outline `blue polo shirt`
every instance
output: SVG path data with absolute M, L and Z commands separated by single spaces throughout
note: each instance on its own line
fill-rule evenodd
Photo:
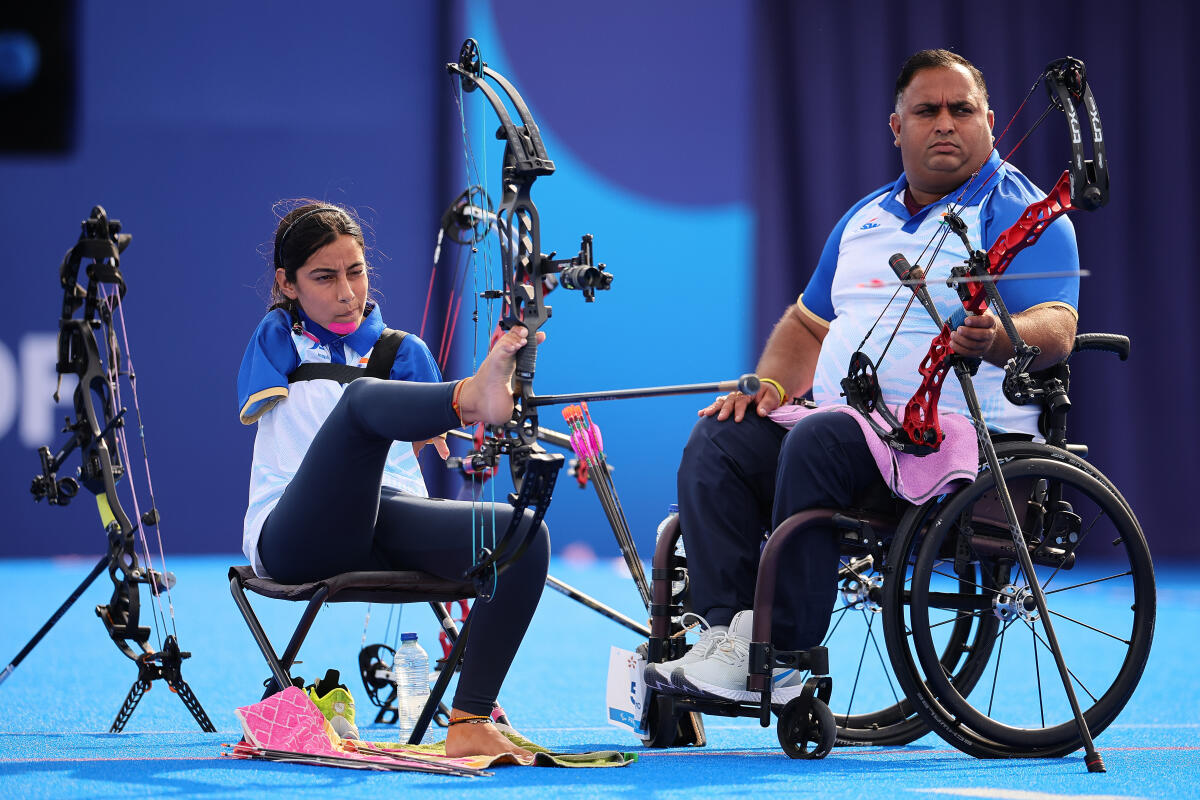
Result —
M 951 200 L 967 227 L 969 240 L 974 248 L 987 250 L 1004 230 L 1017 220 L 1029 204 L 1046 196 L 1014 166 L 1003 163 L 995 152 L 971 181 L 940 200 L 911 215 L 902 200 L 908 183 L 905 175 L 863 198 L 845 214 L 828 237 L 816 269 L 798 301 L 800 312 L 827 330 L 814 375 L 814 400 L 819 404 L 843 402 L 840 384 L 853 353 L 859 348 L 876 363 L 894 328 L 900 325 L 878 372 L 885 403 L 894 408 L 906 404 L 920 383 L 918 368 L 939 328 L 917 302 L 904 314 L 911 292 L 905 287 L 884 312 L 884 307 L 896 287 L 873 287 L 872 282 L 894 284 L 896 277 L 887 263 L 892 254 L 902 252 L 910 262 L 926 267 L 929 293 L 944 320 L 962 306 L 956 291 L 944 283 L 952 267 L 966 262 L 967 253 L 960 239 L 941 221 Z M 1079 260 L 1073 225 L 1062 216 L 1043 231 L 1038 242 L 1017 254 L 1005 275 L 1079 270 Z M 1008 310 L 1013 314 L 1041 306 L 1058 305 L 1077 313 L 1078 275 L 1063 277 L 1000 281 L 996 284 Z M 1038 406 L 1013 406 L 1002 394 L 1003 369 L 984 362 L 975 380 L 985 422 L 998 429 L 1036 433 Z M 957 380 L 944 382 L 940 409 L 966 414 L 966 405 Z M 875 331 L 864 345 L 861 340 L 874 323 Z M 931 255 L 940 239 L 940 253 L 931 261 Z

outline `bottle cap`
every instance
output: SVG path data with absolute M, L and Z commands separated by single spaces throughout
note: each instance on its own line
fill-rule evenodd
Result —
M 668 513 L 669 515 L 673 514 L 677 514 L 679 511 L 679 507 L 677 503 L 671 503 L 668 507 Z
M 408 633 L 401 633 L 401 642 L 410 641 L 417 641 L 418 635 L 412 631 Z

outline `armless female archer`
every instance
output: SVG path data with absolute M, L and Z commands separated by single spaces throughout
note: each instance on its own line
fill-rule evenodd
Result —
M 441 435 L 450 429 L 474 422 L 504 423 L 512 414 L 515 355 L 527 340 L 528 330 L 515 326 L 499 340 L 472 378 L 445 383 L 428 348 L 416 335 L 403 337 L 384 379 L 362 377 L 345 384 L 304 367 L 316 364 L 367 365 L 385 328 L 379 305 L 372 303 L 361 223 L 346 209 L 332 204 L 304 202 L 283 216 L 275 232 L 271 307 L 250 338 L 238 375 L 240 420 L 257 426 L 242 549 L 257 574 L 285 583 L 303 583 L 357 570 L 418 570 L 456 580 L 472 565 L 474 526 L 507 530 L 513 511 L 506 503 L 474 510 L 471 503 L 429 498 L 415 453 L 432 439 L 443 458 L 449 453 Z M 450 725 L 446 750 L 457 755 L 506 752 L 530 755 L 510 744 L 487 718 L 539 600 L 548 569 L 549 539 L 543 522 L 531 545 L 505 572 L 505 586 L 490 603 L 477 602 L 472 612 L 472 637 L 455 694 L 451 719 L 474 723 Z

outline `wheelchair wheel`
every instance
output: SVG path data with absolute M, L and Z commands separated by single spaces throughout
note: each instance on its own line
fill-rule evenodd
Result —
M 824 644 L 830 649 L 831 673 L 837 676 L 834 695 L 829 700 L 838 729 L 838 745 L 901 746 L 928 734 L 930 728 L 914 707 L 913 698 L 919 694 L 908 681 L 898 680 L 885 631 L 891 616 L 907 616 L 909 568 L 893 569 L 890 554 L 884 567 L 863 567 L 863 559 L 843 559 L 839 597 L 832 618 L 831 628 Z M 971 687 L 978 678 L 994 626 L 964 618 L 940 629 L 937 644 L 941 668 L 958 686 Z M 938 499 L 908 509 L 897 527 L 897 534 L 920 527 L 938 508 Z M 963 574 L 964 587 L 973 585 L 975 577 Z M 900 610 L 889 616 L 884 608 L 891 603 Z M 855 708 L 872 707 L 880 710 L 854 713 Z M 870 586 L 869 594 L 862 593 L 862 586 Z M 846 581 L 847 571 L 856 577 Z
M 946 499 L 934 512 L 927 527 L 914 526 L 895 541 L 889 560 L 903 566 L 908 587 L 893 587 L 884 608 L 894 594 L 901 596 L 886 621 L 889 651 L 899 679 L 917 701 L 917 710 L 940 736 L 966 752 L 979 756 L 1058 756 L 1074 751 L 1082 743 L 1030 590 L 1031 580 L 1018 563 L 995 489 L 995 477 L 985 472 L 977 481 Z M 1098 735 L 1121 712 L 1139 681 L 1147 659 L 1154 626 L 1155 598 L 1153 568 L 1144 537 L 1129 507 L 1106 479 L 1090 466 L 1058 451 L 1052 459 L 1020 455 L 1037 447 L 1009 449 L 1002 471 L 1014 502 L 1074 688 L 1092 735 Z M 965 625 L 972 629 L 973 648 L 958 679 L 943 668 L 945 630 Z
M 838 589 L 829 629 L 822 644 L 829 649 L 830 672 L 837 677 L 829 704 L 836 728 L 836 740 L 839 745 L 901 746 L 915 740 L 929 731 L 926 724 L 918 717 L 894 677 L 883 647 L 882 594 L 885 577 L 882 569 L 871 557 L 846 554 L 841 557 Z
M 909 601 L 906 591 L 889 592 L 893 585 L 905 587 L 905 571 L 893 569 L 890 555 L 865 554 L 861 546 L 843 543 L 838 591 L 828 633 L 822 644 L 829 649 L 830 671 L 836 677 L 834 693 L 828 700 L 838 727 L 838 745 L 900 746 L 911 742 L 930 732 L 927 724 L 915 711 L 912 690 L 897 679 L 890 656 L 885 654 L 886 603 L 893 603 L 902 608 Z M 943 669 L 960 686 L 971 685 L 979 673 L 980 634 L 988 641 L 988 630 L 965 619 L 939 630 L 940 661 Z M 908 506 L 896 528 L 896 536 L 918 527 L 937 507 L 940 499 L 936 498 L 920 506 Z
M 828 705 L 818 698 L 796 697 L 785 705 L 779 715 L 777 725 L 777 735 L 782 748 L 791 759 L 820 759 L 828 755 L 835 743 L 837 732 L 833 714 Z

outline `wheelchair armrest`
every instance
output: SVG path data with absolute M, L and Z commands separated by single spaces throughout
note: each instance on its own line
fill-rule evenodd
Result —
M 1110 352 L 1116 354 L 1123 361 L 1127 360 L 1130 350 L 1130 341 L 1128 337 L 1123 335 L 1102 333 L 1086 333 L 1076 335 L 1072 352 L 1078 352 L 1088 350 L 1094 350 Z

